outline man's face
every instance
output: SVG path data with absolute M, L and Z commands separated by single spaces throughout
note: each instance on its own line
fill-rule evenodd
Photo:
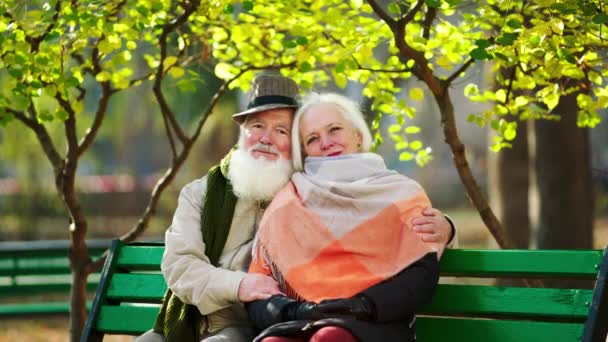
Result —
M 257 159 L 261 158 L 274 161 L 281 157 L 287 160 L 291 160 L 291 128 L 294 110 L 289 108 L 280 108 L 249 115 L 244 124 L 244 146 L 245 150 L 250 150 L 253 157 Z

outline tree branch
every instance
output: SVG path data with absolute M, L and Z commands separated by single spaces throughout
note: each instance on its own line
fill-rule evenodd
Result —
M 418 0 L 414 7 L 412 8 L 406 13 L 401 17 L 399 19 L 396 24 L 397 26 L 406 25 L 413 20 L 417 12 L 421 9 L 424 2 L 423 0 Z
M 453 81 L 470 67 L 475 61 L 473 58 L 469 58 L 464 64 L 451 75 L 445 80 L 446 87 L 447 86 L 449 86 Z
M 153 86 L 153 91 L 159 105 L 164 118 L 169 122 L 171 127 L 179 140 L 184 144 L 187 142 L 188 138 L 177 121 L 174 113 L 170 108 L 162 92 L 162 88 L 161 86 L 165 71 L 164 68 L 164 61 L 167 55 L 167 36 L 180 25 L 184 23 L 188 18 L 196 9 L 200 3 L 197 1 L 185 7 L 184 13 L 175 20 L 169 24 L 165 25 L 159 38 L 160 50 L 160 62 L 156 71 L 156 75 Z M 170 141 L 173 147 L 172 135 L 168 134 Z
M 372 7 L 373 11 L 392 29 L 394 25 L 396 25 L 397 21 L 393 18 L 374 0 L 367 0 L 368 4 Z
M 18 120 L 28 127 L 35 133 L 44 152 L 51 163 L 54 171 L 55 176 L 61 173 L 64 166 L 64 162 L 57 150 L 46 128 L 38 122 L 36 118 L 32 119 L 27 117 L 25 113 L 9 108 L 5 108 L 5 111 L 11 113 Z
M 40 44 L 47 36 L 54 27 L 56 23 L 60 12 L 62 0 L 57 0 L 55 7 L 55 14 L 53 15 L 51 23 L 50 23 L 42 34 L 36 37 L 26 36 L 26 41 L 30 44 L 32 53 L 38 52 Z
M 405 40 L 405 32 L 406 16 L 396 22 L 382 10 L 374 0 L 368 0 L 375 13 L 387 23 L 393 33 L 395 44 L 399 51 L 402 58 L 414 59 L 415 63 L 414 69 L 412 71 L 418 78 L 424 81 L 432 92 L 437 96 L 442 96 L 445 90 L 438 79 L 434 76 L 432 71 L 428 66 L 428 61 L 421 52 L 414 49 L 407 44 Z M 419 0 L 413 9 L 409 13 L 419 10 L 422 0 Z
M 432 22 L 435 20 L 437 12 L 436 8 L 428 8 L 427 13 L 426 11 L 425 16 L 422 24 L 423 30 L 423 37 L 427 40 L 429 39 L 430 35 L 430 31 Z

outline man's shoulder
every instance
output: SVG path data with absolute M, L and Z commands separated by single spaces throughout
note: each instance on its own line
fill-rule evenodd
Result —
M 206 192 L 207 186 L 207 180 L 208 176 L 206 173 L 204 176 L 194 180 L 185 185 L 181 190 L 182 194 L 191 194 L 196 193 L 198 194 Z

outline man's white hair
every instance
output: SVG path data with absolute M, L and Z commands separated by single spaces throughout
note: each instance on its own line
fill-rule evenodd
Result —
M 365 121 L 359 106 L 356 102 L 342 95 L 334 93 L 327 93 L 321 94 L 313 92 L 304 97 L 303 101 L 300 107 L 296 112 L 292 126 L 292 154 L 294 169 L 297 171 L 302 171 L 304 154 L 301 144 L 299 129 L 301 118 L 314 106 L 321 104 L 329 104 L 335 106 L 337 110 L 341 113 L 346 120 L 350 122 L 357 131 L 361 134 L 362 140 L 361 152 L 367 152 L 371 149 L 372 140 L 371 133 Z

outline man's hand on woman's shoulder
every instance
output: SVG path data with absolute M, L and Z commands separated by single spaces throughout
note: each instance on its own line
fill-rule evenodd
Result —
M 421 237 L 423 241 L 428 242 L 442 243 L 443 245 L 447 245 L 450 241 L 454 233 L 452 226 L 446 217 L 437 209 L 429 207 L 424 209 L 422 213 L 423 215 L 412 220 L 413 230 Z

